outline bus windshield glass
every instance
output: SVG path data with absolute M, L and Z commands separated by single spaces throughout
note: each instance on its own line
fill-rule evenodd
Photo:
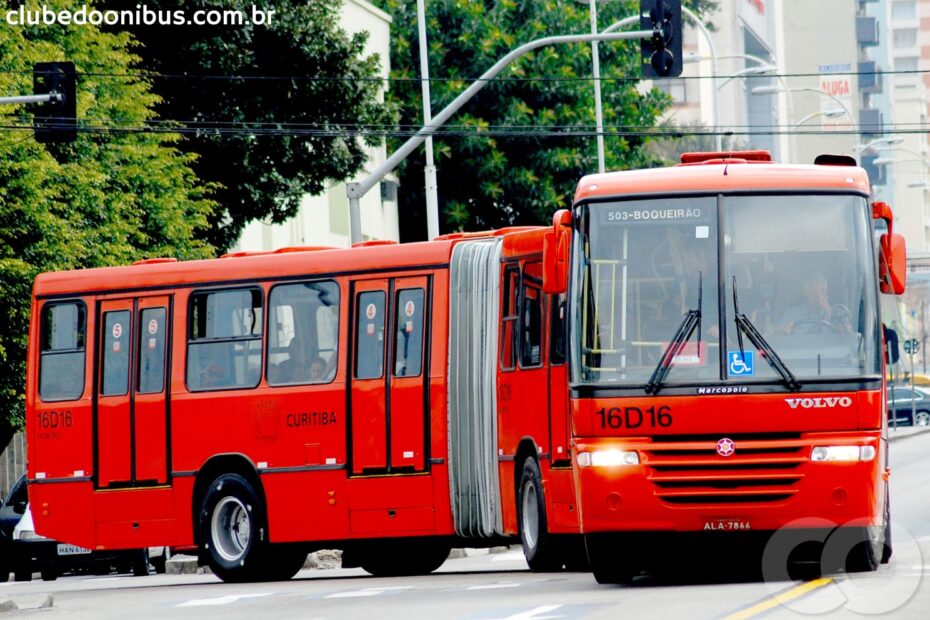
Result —
M 800 383 L 880 376 L 877 286 L 867 201 L 859 195 L 782 195 L 686 196 L 582 205 L 574 251 L 573 298 L 573 383 L 649 386 L 658 366 L 669 366 L 662 385 L 777 382 L 789 389 L 797 387 L 756 348 L 760 338 Z M 699 320 L 690 334 L 677 333 L 684 319 L 697 313 Z M 756 344 L 746 334 L 754 329 Z

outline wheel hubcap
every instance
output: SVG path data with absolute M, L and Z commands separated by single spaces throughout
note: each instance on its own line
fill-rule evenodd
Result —
M 539 520 L 537 493 L 535 486 L 530 480 L 525 485 L 523 490 L 522 521 L 522 527 L 523 539 L 529 548 L 534 549 L 537 543 Z
M 251 522 L 249 512 L 245 505 L 238 499 L 234 497 L 225 497 L 215 506 L 211 523 L 211 533 L 216 551 L 223 559 L 232 562 L 240 561 L 244 555 L 249 544 L 251 532 Z

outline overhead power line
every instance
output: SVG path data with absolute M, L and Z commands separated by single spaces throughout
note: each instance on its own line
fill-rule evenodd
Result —
M 336 127 L 332 128 L 306 127 L 284 127 L 275 124 L 258 127 L 228 125 L 224 126 L 198 127 L 152 124 L 96 125 L 84 124 L 77 127 L 78 134 L 176 134 L 193 136 L 312 137 L 348 138 L 359 137 L 385 137 L 408 138 L 416 134 L 418 129 L 399 129 L 363 127 Z M 606 127 L 601 135 L 608 137 L 628 137 L 676 138 L 690 136 L 774 136 L 778 135 L 819 136 L 861 135 L 863 130 L 855 128 L 844 128 L 833 130 L 799 130 L 793 127 L 777 126 L 766 128 L 753 128 L 745 127 L 715 131 L 686 128 L 641 128 L 619 127 Z M 529 126 L 522 128 L 478 128 L 461 126 L 451 129 L 441 128 L 432 134 L 437 138 L 526 138 L 541 139 L 579 137 L 589 138 L 598 136 L 598 132 L 590 126 L 573 126 L 551 127 Z M 24 123 L 0 124 L 0 132 L 33 131 L 33 125 Z M 905 129 L 881 129 L 882 135 L 924 134 L 926 130 L 922 128 Z
M 166 74 L 144 71 L 129 73 L 119 73 L 86 71 L 77 73 L 78 77 L 99 77 L 142 80 L 225 81 L 239 81 L 244 82 L 257 81 L 326 82 L 420 83 L 424 80 L 419 77 L 340 77 L 297 75 L 178 74 Z M 439 77 L 431 76 L 425 81 L 434 82 L 459 82 L 468 83 L 479 81 L 494 83 L 521 82 L 592 82 L 596 80 L 602 82 L 638 82 L 643 80 L 642 76 L 618 77 L 602 76 L 598 78 L 591 76 L 570 76 L 511 77 L 501 76 L 484 80 L 477 77 Z M 756 75 L 741 75 L 740 79 L 781 78 L 856 76 L 883 76 L 920 75 L 930 74 L 930 69 L 916 70 L 854 71 L 831 73 L 775 73 Z M 676 80 L 722 80 L 733 76 L 721 74 L 716 76 L 707 75 L 685 76 L 663 79 Z M 0 74 L 31 75 L 31 71 L 20 71 L 6 70 Z

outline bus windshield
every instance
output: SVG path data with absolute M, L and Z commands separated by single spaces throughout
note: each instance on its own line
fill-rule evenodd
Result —
M 662 367 L 663 385 L 766 382 L 782 384 L 787 390 L 816 381 L 880 376 L 880 350 L 876 276 L 867 201 L 862 196 L 781 194 L 652 198 L 583 205 L 580 209 L 573 261 L 573 383 L 655 387 L 656 368 Z M 696 324 L 689 334 L 679 333 L 682 324 Z M 762 356 L 758 344 L 777 354 Z M 770 360 L 775 356 L 783 363 L 783 370 Z

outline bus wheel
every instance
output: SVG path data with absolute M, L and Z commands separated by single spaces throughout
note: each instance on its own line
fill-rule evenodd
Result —
M 360 566 L 367 572 L 377 577 L 388 577 L 425 575 L 431 573 L 440 567 L 448 557 L 451 547 L 448 543 L 431 541 L 397 541 L 371 545 L 365 547 L 361 554 Z
M 212 482 L 204 498 L 200 515 L 200 539 L 205 548 L 209 566 L 220 579 L 227 582 L 253 581 L 268 578 L 261 574 L 263 553 L 266 548 L 264 537 L 265 515 L 261 500 L 252 485 L 242 476 L 235 474 L 223 474 Z
M 833 541 L 833 537 L 839 537 L 837 550 L 848 550 L 845 560 L 841 558 L 825 558 L 825 561 L 834 563 L 824 568 L 828 571 L 867 572 L 878 570 L 884 547 L 884 525 L 875 527 L 849 527 L 839 528 L 832 533 L 829 544 Z
M 135 556 L 132 563 L 132 572 L 134 576 L 149 576 L 149 571 L 148 550 L 144 548 L 139 550 L 134 554 Z
M 639 572 L 632 558 L 636 557 L 637 551 L 632 548 L 625 548 L 616 537 L 608 535 L 585 535 L 585 544 L 588 558 L 595 580 L 600 584 L 629 584 Z
M 518 490 L 517 509 L 519 532 L 525 558 L 530 569 L 536 572 L 550 572 L 560 570 L 562 565 L 561 559 L 558 555 L 555 542 L 549 533 L 540 473 L 536 460 L 532 457 L 528 457 L 524 462 Z
M 880 561 L 883 565 L 889 563 L 893 553 L 891 526 L 890 507 L 890 499 L 887 484 L 886 486 L 884 516 L 884 532 L 883 549 Z

